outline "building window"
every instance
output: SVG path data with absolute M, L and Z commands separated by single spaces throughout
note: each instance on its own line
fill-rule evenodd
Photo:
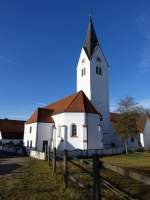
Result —
M 83 68 L 81 71 L 81 76 L 84 76 L 86 73 L 86 68 Z
M 85 59 L 83 57 L 82 62 L 83 63 L 85 63 Z
M 81 72 L 81 76 L 85 75 L 84 74 L 84 70 L 82 68 Z
M 96 66 L 96 74 L 98 74 L 99 70 L 98 71 L 98 66 Z
M 32 139 L 30 142 L 30 148 L 32 148 Z
M 100 122 L 103 121 L 103 117 L 104 116 L 100 115 Z
M 29 140 L 27 140 L 27 147 L 29 147 Z
M 31 134 L 32 131 L 32 127 L 30 125 L 30 129 L 29 131 Z
M 134 142 L 134 138 L 132 136 L 131 141 L 132 142 Z
M 99 75 L 101 75 L 102 74 L 101 67 L 99 67 Z
M 86 68 L 84 68 L 84 76 L 86 73 Z
M 72 124 L 71 129 L 71 137 L 76 137 L 77 135 L 77 126 L 74 124 Z
M 101 67 L 96 66 L 96 73 L 97 75 L 101 75 L 102 73 Z
M 101 59 L 98 55 L 96 59 L 98 61 L 96 62 L 101 62 Z

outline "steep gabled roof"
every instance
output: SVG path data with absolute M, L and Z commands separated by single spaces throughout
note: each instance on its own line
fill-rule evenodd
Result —
M 51 116 L 51 111 L 49 109 L 43 108 L 38 108 L 27 121 L 26 124 L 30 124 L 36 122 L 51 123 L 53 123 L 54 122 Z
M 82 90 L 70 96 L 63 98 L 63 99 L 51 104 L 48 105 L 44 108 L 51 110 L 52 114 L 53 115 L 65 112 L 78 112 L 93 113 L 100 114 L 95 108 L 87 97 Z
M 85 41 L 83 45 L 83 47 L 89 59 L 91 59 L 92 56 L 94 51 L 95 51 L 95 50 L 99 45 L 99 44 L 96 34 L 92 21 L 91 16 L 89 21 L 87 33 Z

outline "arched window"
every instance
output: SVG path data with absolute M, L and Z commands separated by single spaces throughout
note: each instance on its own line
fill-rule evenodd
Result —
M 74 124 L 72 124 L 71 127 L 71 137 L 76 137 L 77 135 L 77 126 Z
M 29 147 L 29 140 L 27 140 L 27 147 Z

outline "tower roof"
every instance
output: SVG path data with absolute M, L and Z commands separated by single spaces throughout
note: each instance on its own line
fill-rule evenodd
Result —
M 91 59 L 92 56 L 94 51 L 95 51 L 95 50 L 99 45 L 99 44 L 96 34 L 92 21 L 91 17 L 90 16 L 88 27 L 87 33 L 85 41 L 83 45 L 83 47 L 89 59 Z

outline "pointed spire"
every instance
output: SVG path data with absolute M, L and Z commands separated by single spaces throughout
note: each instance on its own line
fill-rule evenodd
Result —
M 91 59 L 94 51 L 97 47 L 99 45 L 95 30 L 94 29 L 93 23 L 92 22 L 91 15 L 89 15 L 89 21 L 87 33 L 85 41 L 83 45 L 83 47 L 89 59 Z

